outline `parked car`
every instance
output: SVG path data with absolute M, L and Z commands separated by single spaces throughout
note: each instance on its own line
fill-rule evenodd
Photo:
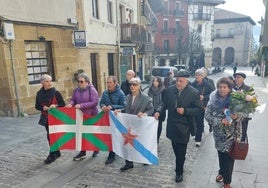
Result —
M 178 71 L 182 70 L 186 70 L 186 65 L 180 64 L 175 65 L 173 66 L 175 67 L 179 70 Z
M 178 73 L 178 69 L 176 67 L 168 66 L 156 66 L 152 67 L 151 73 L 151 77 L 159 76 L 163 81 L 166 76 L 167 76 L 168 72 L 172 72 L 173 74 L 174 75 Z

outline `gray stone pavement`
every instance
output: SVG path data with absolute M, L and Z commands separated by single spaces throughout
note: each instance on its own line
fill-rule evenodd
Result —
M 165 136 L 165 124 L 161 137 L 159 147 L 159 166 L 144 166 L 135 162 L 135 167 L 128 172 L 121 173 L 119 169 L 124 165 L 124 160 L 118 157 L 113 164 L 107 166 L 103 165 L 108 154 L 107 152 L 101 152 L 99 157 L 95 158 L 91 157 L 92 152 L 87 152 L 87 158 L 82 161 L 72 161 L 72 157 L 78 152 L 74 151 L 62 151 L 62 156 L 53 163 L 49 165 L 45 165 L 42 161 L 46 158 L 49 149 L 47 143 L 45 130 L 42 126 L 37 125 L 39 114 L 20 118 L 10 118 L 4 117 L 0 118 L 0 188 L 7 188 L 13 187 L 24 188 L 56 188 L 60 187 L 67 188 L 108 187 L 170 187 L 193 188 L 218 188 L 223 186 L 215 182 L 215 178 L 218 168 L 218 162 L 216 150 L 214 147 L 213 135 L 208 132 L 208 126 L 205 127 L 202 144 L 200 148 L 195 148 L 193 139 L 191 137 L 188 147 L 185 165 L 184 181 L 178 184 L 174 182 L 175 159 L 170 142 Z M 249 152 L 246 161 L 236 161 L 234 169 L 232 187 L 235 188 L 261 188 L 268 187 L 268 180 L 265 176 L 268 169 L 268 163 L 267 159 L 268 153 L 268 137 L 266 136 L 268 129 L 266 121 L 268 120 L 266 108 L 265 113 L 256 114 L 250 123 L 248 132 L 250 145 Z M 254 76 L 247 72 L 248 76 L 246 83 L 253 84 L 259 97 L 260 103 L 267 103 L 267 96 L 268 90 L 266 86 L 267 79 Z M 227 69 L 224 74 L 213 75 L 210 77 L 216 80 L 224 75 L 231 75 L 231 70 Z M 244 72 L 248 69 L 242 69 Z

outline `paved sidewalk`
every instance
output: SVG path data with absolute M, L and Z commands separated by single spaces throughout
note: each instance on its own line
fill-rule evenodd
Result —
M 145 166 L 135 163 L 135 168 L 127 172 L 121 173 L 119 169 L 124 165 L 124 160 L 118 157 L 113 164 L 107 166 L 103 165 L 108 154 L 107 152 L 101 152 L 99 157 L 95 158 L 91 157 L 92 152 L 87 152 L 87 158 L 82 161 L 72 161 L 72 157 L 78 152 L 74 151 L 62 151 L 62 156 L 53 163 L 47 166 L 43 162 L 47 155 L 49 150 L 46 138 L 46 133 L 44 128 L 37 124 L 39 118 L 39 114 L 20 118 L 0 118 L 0 188 L 7 188 L 15 187 L 20 188 L 57 188 L 61 187 L 65 188 L 108 187 L 156 187 L 205 188 L 219 188 L 223 185 L 215 182 L 215 178 L 218 170 L 218 162 L 216 150 L 214 144 L 213 135 L 208 132 L 208 126 L 205 127 L 202 144 L 200 148 L 195 147 L 193 139 L 191 137 L 188 147 L 186 160 L 185 164 L 184 181 L 178 184 L 174 182 L 175 172 L 175 159 L 170 142 L 165 136 L 165 124 L 161 136 L 159 148 L 159 166 Z M 268 167 L 268 162 L 266 159 L 268 156 L 267 148 L 268 140 L 267 134 L 268 130 L 267 122 L 267 108 L 264 113 L 255 115 L 252 121 L 250 121 L 248 133 L 250 146 L 248 155 L 246 161 L 236 161 L 234 169 L 232 187 L 235 188 L 264 188 L 268 187 L 268 181 L 266 174 Z M 268 90 L 263 84 L 267 82 L 261 78 L 255 77 L 250 75 L 246 81 L 254 84 L 261 103 L 268 102 L 267 96 Z M 210 76 L 217 80 L 221 75 Z M 228 69 L 224 75 L 229 75 Z

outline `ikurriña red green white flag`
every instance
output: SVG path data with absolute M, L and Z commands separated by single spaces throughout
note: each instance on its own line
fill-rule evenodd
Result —
M 65 149 L 82 151 L 80 150 L 97 151 L 111 151 L 112 148 L 109 118 L 109 113 L 101 112 L 95 116 L 91 116 L 83 113 L 79 110 L 74 108 L 67 108 L 63 107 L 61 108 L 54 108 L 49 110 L 48 115 L 49 128 L 50 146 L 51 151 L 61 150 Z

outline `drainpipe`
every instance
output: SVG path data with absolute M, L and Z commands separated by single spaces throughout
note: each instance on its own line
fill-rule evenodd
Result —
M 22 114 L 21 110 L 19 109 L 21 109 L 19 95 L 19 91 L 17 83 L 16 73 L 14 64 L 13 51 L 12 40 L 9 40 L 9 45 L 10 55 L 12 67 L 12 71 L 14 80 L 15 92 L 16 101 L 17 105 L 18 116 L 19 118 Z M 14 114 L 13 115 L 14 117 Z
M 117 47 L 118 58 L 117 56 L 118 60 L 117 58 L 118 62 L 118 67 L 117 65 L 118 71 L 117 69 L 118 73 L 118 83 L 121 83 L 121 70 L 120 65 L 121 67 L 120 56 L 120 31 L 121 27 L 120 22 L 120 16 L 119 16 L 120 14 L 119 9 L 120 11 L 119 6 L 119 2 L 120 1 L 116 0 L 116 24 L 118 28 L 117 29 L 117 35 L 116 39 Z

